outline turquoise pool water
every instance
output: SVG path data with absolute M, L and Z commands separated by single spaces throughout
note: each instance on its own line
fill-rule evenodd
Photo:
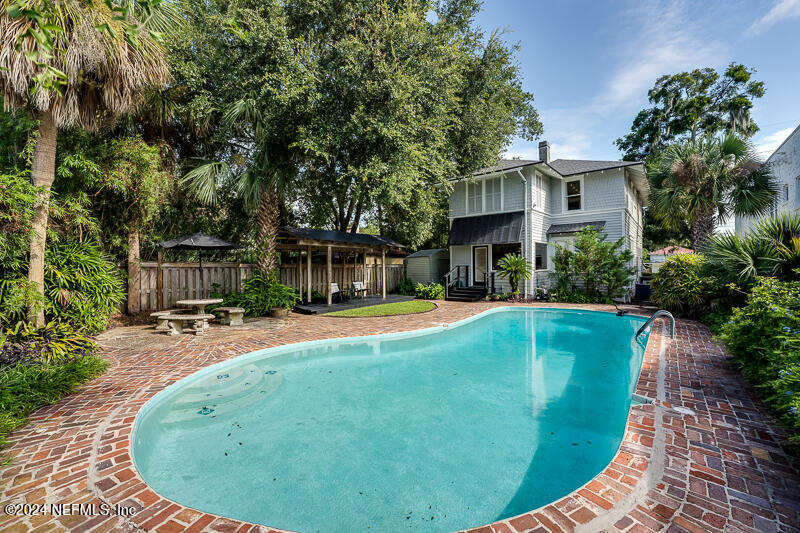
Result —
M 173 385 L 152 399 L 138 415 L 132 439 L 132 452 L 136 466 L 146 482 L 162 495 L 191 508 L 299 532 L 404 531 L 447 531 L 473 527 L 520 514 L 560 498 L 591 479 L 609 463 L 621 442 L 646 339 L 632 340 L 643 319 L 606 313 L 502 307 L 449 327 L 406 334 L 301 344 L 256 352 L 210 367 Z

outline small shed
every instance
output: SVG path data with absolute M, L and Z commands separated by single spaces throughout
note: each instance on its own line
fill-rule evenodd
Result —
M 449 253 L 448 249 L 437 248 L 439 249 L 430 249 L 420 250 L 406 257 L 405 261 L 407 278 L 415 282 L 422 283 L 440 283 L 443 277 L 449 269 Z

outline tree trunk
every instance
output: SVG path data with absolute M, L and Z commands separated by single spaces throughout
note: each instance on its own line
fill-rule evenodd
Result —
M 713 233 L 714 229 L 714 212 L 710 210 L 698 214 L 691 227 L 690 232 L 690 238 L 692 247 L 695 252 L 699 252 Z
M 40 295 L 44 296 L 44 259 L 50 195 L 50 189 L 54 180 L 57 136 L 57 128 L 54 118 L 50 112 L 41 113 L 38 134 L 34 150 L 31 174 L 32 185 L 40 187 L 39 200 L 35 208 L 35 214 L 32 225 L 33 233 L 30 248 L 28 279 L 34 284 Z M 37 326 L 43 326 L 45 321 L 44 312 L 39 306 L 31 304 L 28 312 L 29 320 Z
M 140 266 L 140 257 L 139 234 L 137 230 L 130 230 L 128 237 L 128 257 L 127 261 L 128 283 L 127 311 L 130 316 L 140 312 L 140 279 L 141 275 Z
M 272 271 L 277 265 L 276 256 L 277 235 L 280 218 L 280 210 L 278 204 L 278 195 L 274 188 L 270 188 L 261 192 L 257 213 L 257 229 L 258 263 L 259 269 L 268 272 Z

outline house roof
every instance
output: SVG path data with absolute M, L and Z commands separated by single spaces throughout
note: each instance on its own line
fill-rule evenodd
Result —
M 654 251 L 650 252 L 650 255 L 666 255 L 664 256 L 672 255 L 691 254 L 695 252 L 691 249 L 677 246 L 670 246 Z
M 505 159 L 501 159 L 497 164 L 479 169 L 473 172 L 472 175 L 476 176 L 523 167 L 542 162 L 539 160 Z
M 518 211 L 471 217 L 458 218 L 453 220 L 447 246 L 471 244 L 498 244 L 520 242 L 520 237 L 524 212 Z
M 445 250 L 441 248 L 437 248 L 435 249 L 428 249 L 420 250 L 414 253 L 407 256 L 407 258 L 424 257 L 428 257 L 433 256 Z
M 550 162 L 550 167 L 563 176 L 567 176 L 603 170 L 605 170 L 643 164 L 641 162 L 633 161 L 608 161 L 558 159 Z
M 353 233 L 334 230 L 328 230 L 309 228 L 300 228 L 285 226 L 281 228 L 281 232 L 296 238 L 305 239 L 335 243 L 352 244 L 379 247 L 405 248 L 405 246 L 382 236 L 362 233 Z
M 605 225 L 605 221 L 593 221 L 589 222 L 560 224 L 555 224 L 551 225 L 546 234 L 573 233 L 579 231 L 587 227 L 591 226 L 598 230 L 602 229 Z

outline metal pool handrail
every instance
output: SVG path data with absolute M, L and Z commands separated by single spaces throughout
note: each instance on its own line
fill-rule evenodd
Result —
M 644 325 L 640 327 L 635 336 L 637 338 L 658 318 L 663 317 L 669 319 L 670 323 L 670 337 L 674 339 L 675 335 L 675 320 L 672 314 L 665 310 L 661 309 L 654 312 Z

